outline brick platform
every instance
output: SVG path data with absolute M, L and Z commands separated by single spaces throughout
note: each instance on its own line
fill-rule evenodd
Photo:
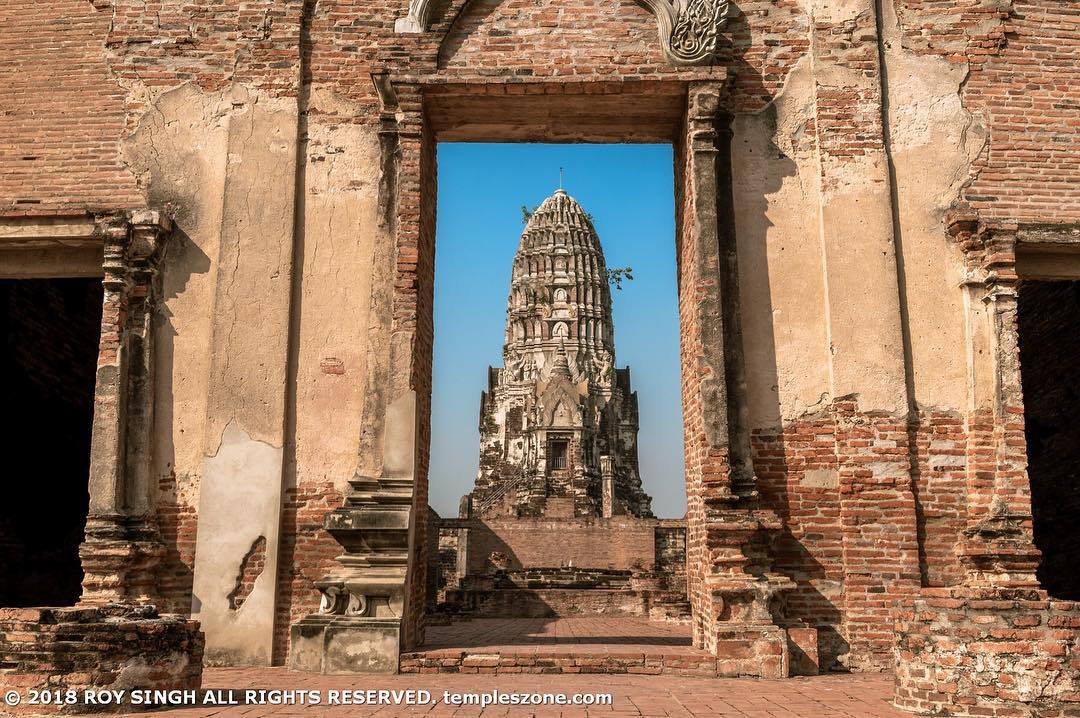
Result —
M 153 714 L 162 718 L 197 718 L 242 716 L 246 718 L 320 716 L 417 715 L 444 716 L 481 716 L 480 707 L 455 707 L 441 703 L 443 692 L 483 692 L 496 690 L 507 692 L 611 693 L 613 705 L 584 708 L 549 706 L 515 707 L 489 707 L 482 712 L 484 716 L 602 717 L 669 716 L 721 716 L 725 718 L 905 718 L 912 716 L 889 705 L 893 679 L 887 675 L 838 675 L 780 680 L 730 679 L 713 680 L 685 677 L 590 675 L 556 676 L 530 675 L 508 676 L 460 675 L 335 677 L 291 672 L 281 668 L 264 669 L 206 669 L 204 687 L 239 690 L 250 688 L 312 690 L 379 689 L 425 689 L 440 703 L 409 707 L 385 706 L 243 706 L 174 709 Z
M 98 607 L 0 609 L 0 693 L 15 691 L 25 695 L 31 689 L 66 690 L 141 689 L 181 690 L 198 688 L 201 680 L 204 639 L 197 622 L 175 615 L 158 615 L 152 606 L 112 604 Z M 50 705 L 36 707 L 25 704 L 5 709 L 12 713 L 27 715 L 45 712 L 88 712 L 94 708 Z
M 548 619 L 472 619 L 447 626 L 429 627 L 425 650 L 402 655 L 401 668 L 402 673 L 571 674 L 575 673 L 656 674 L 711 677 L 718 675 L 716 657 L 692 646 L 690 628 L 676 624 L 658 623 L 631 617 L 575 617 Z

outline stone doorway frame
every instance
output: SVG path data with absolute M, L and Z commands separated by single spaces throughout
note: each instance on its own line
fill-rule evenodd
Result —
M 778 625 L 779 596 L 795 583 L 771 571 L 765 548 L 782 525 L 777 515 L 760 507 L 751 457 L 741 336 L 730 153 L 731 119 L 728 70 L 718 67 L 673 70 L 661 78 L 641 76 L 491 77 L 444 70 L 430 75 L 401 75 L 385 67 L 371 74 L 381 100 L 381 229 L 392 256 L 376 271 L 375 282 L 389 289 L 379 300 L 388 309 L 386 366 L 369 386 L 380 386 L 386 419 L 382 427 L 383 476 L 355 478 L 344 508 L 328 515 L 326 526 L 346 549 L 341 568 L 317 583 L 324 596 L 321 611 L 293 626 L 290 664 L 294 669 L 341 673 L 397 670 L 398 654 L 423 644 L 425 602 L 427 473 L 430 438 L 437 142 L 654 142 L 674 145 L 675 155 L 676 235 L 686 470 L 688 580 L 695 644 L 721 657 L 720 674 L 783 677 L 790 674 L 789 641 L 796 640 L 816 656 L 815 629 Z M 382 657 L 348 658 L 374 649 Z M 388 461 L 406 447 L 407 459 Z
M 84 575 L 79 605 L 155 602 L 155 568 L 166 551 L 157 532 L 151 463 L 154 395 L 154 321 L 160 302 L 159 267 L 173 229 L 169 217 L 156 210 L 138 210 L 129 212 L 5 217 L 0 220 L 0 254 L 11 269 L 0 275 L 13 278 L 44 277 L 101 277 L 104 291 L 96 375 L 88 488 L 90 501 L 84 540 L 78 549 Z

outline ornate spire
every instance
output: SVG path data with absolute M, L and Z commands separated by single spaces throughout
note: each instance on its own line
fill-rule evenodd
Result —
M 602 247 L 590 217 L 576 200 L 559 188 L 533 212 L 522 235 L 514 261 L 508 304 L 504 358 L 508 367 L 519 362 L 531 362 L 541 369 L 554 360 L 559 346 L 563 346 L 572 375 L 585 374 L 599 378 L 599 370 L 614 363 L 613 326 L 611 316 L 611 299 Z
M 602 249 L 590 215 L 561 187 L 543 202 L 529 218 L 514 259 L 508 303 L 503 369 L 489 371 L 489 387 L 480 400 L 480 466 L 470 505 L 480 515 L 547 516 L 549 499 L 560 505 L 572 498 L 574 516 L 650 515 L 650 499 L 643 490 L 638 472 L 636 437 L 638 424 L 636 395 L 631 391 L 629 369 L 615 369 L 610 287 Z M 603 491 L 603 482 L 608 480 L 610 491 Z

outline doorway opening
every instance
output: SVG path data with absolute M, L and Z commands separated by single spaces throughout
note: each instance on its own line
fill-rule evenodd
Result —
M 1080 427 L 1080 371 L 1080 281 L 1026 281 L 1020 286 L 1018 314 L 1021 372 L 1024 398 L 1025 424 L 1035 543 L 1043 555 L 1037 574 L 1041 585 L 1053 597 L 1080 601 L 1080 521 Z
M 89 503 L 88 485 L 96 368 L 102 311 L 103 290 L 101 279 L 66 278 L 60 279 L 0 279 L 0 373 L 7 388 L 7 408 L 0 415 L 0 443 L 5 462 L 4 499 L 0 504 L 0 607 L 73 606 L 79 600 L 83 575 L 79 558 Z
M 465 141 L 439 144 L 430 499 L 429 602 L 424 654 L 403 663 L 403 670 L 464 647 L 544 663 L 547 653 L 573 651 L 586 661 L 614 649 L 663 653 L 672 667 L 700 660 L 704 674 L 715 675 L 715 660 L 692 644 L 686 577 L 686 506 L 676 253 L 674 159 L 671 144 L 494 144 Z

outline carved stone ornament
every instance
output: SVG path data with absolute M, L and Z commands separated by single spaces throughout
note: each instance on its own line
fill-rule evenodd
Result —
M 661 44 L 666 60 L 675 65 L 693 65 L 710 64 L 719 48 L 720 32 L 726 24 L 731 7 L 729 0 L 637 0 L 656 15 Z
M 699 65 L 711 63 L 718 49 L 721 31 L 726 24 L 731 7 L 730 0 L 636 0 L 656 16 L 660 40 L 666 61 L 674 65 Z M 433 0 L 410 0 L 408 15 L 397 19 L 394 30 L 399 33 L 425 33 L 430 27 Z

